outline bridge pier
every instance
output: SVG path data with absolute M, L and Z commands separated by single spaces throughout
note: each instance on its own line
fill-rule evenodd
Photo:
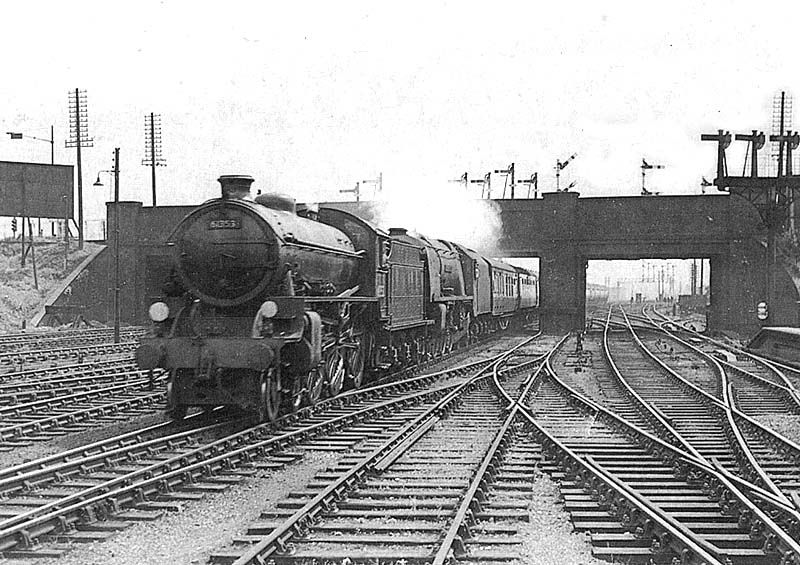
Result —
M 585 325 L 586 270 L 587 260 L 581 253 L 577 236 L 580 230 L 579 205 L 579 194 L 575 192 L 553 192 L 543 194 L 542 204 L 544 209 L 543 217 L 549 221 L 541 221 L 536 224 L 542 237 L 540 256 L 540 328 L 544 333 L 559 334 L 575 330 L 582 330 Z
M 586 277 L 587 260 L 578 254 L 577 246 L 566 243 L 550 246 L 540 258 L 540 329 L 547 334 L 558 334 L 583 330 L 585 325 Z

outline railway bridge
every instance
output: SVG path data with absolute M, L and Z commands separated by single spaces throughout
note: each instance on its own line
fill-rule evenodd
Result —
M 583 328 L 587 261 L 609 259 L 710 258 L 711 303 L 708 322 L 710 328 L 753 333 L 761 326 L 755 316 L 756 304 L 765 297 L 766 252 L 763 243 L 763 229 L 756 211 L 743 198 L 726 195 L 581 198 L 577 192 L 546 193 L 539 199 L 486 201 L 501 214 L 503 233 L 493 254 L 500 257 L 538 257 L 540 261 L 540 315 L 542 330 L 553 332 Z M 146 323 L 147 306 L 161 294 L 161 285 L 171 270 L 169 251 L 164 241 L 192 206 L 143 207 L 141 202 L 120 202 L 121 279 L 122 320 L 129 323 Z M 113 315 L 112 256 L 108 248 L 56 303 L 64 305 L 83 303 L 88 319 L 109 320 Z M 781 269 L 776 278 L 777 302 L 770 305 L 769 325 L 798 325 L 798 292 L 789 275 Z M 324 204 L 353 211 L 367 218 L 378 216 L 380 202 L 343 203 Z M 108 226 L 114 226 L 114 205 L 108 204 Z
M 765 233 L 756 210 L 744 199 L 726 194 L 674 196 L 646 196 L 581 198 L 578 192 L 553 192 L 536 199 L 490 201 L 502 218 L 503 233 L 495 253 L 499 257 L 538 257 L 540 261 L 540 321 L 544 331 L 560 331 L 583 328 L 585 324 L 586 269 L 588 260 L 710 258 L 710 309 L 708 315 L 708 327 L 714 329 L 729 329 L 752 334 L 760 325 L 755 314 L 757 303 L 766 299 L 766 249 L 762 242 Z M 780 268 L 776 275 L 777 303 L 770 305 L 770 325 L 798 325 L 798 292 L 789 274 Z M 350 209 L 366 217 L 375 216 L 376 202 L 324 204 Z

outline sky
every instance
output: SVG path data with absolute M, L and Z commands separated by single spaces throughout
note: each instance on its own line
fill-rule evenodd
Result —
M 538 172 L 542 191 L 555 189 L 555 161 L 578 155 L 562 173 L 562 186 L 573 182 L 582 196 L 635 195 L 641 191 L 641 158 L 665 168 L 648 173 L 648 189 L 665 194 L 700 194 L 700 177 L 714 178 L 715 146 L 699 140 L 701 134 L 723 128 L 739 133 L 768 126 L 775 92 L 800 93 L 795 2 L 777 2 L 762 8 L 751 2 L 682 1 L 652 4 L 637 2 L 290 2 L 213 2 L 145 1 L 127 3 L 75 2 L 17 2 L 5 7 L 0 48 L 5 55 L 0 93 L 0 129 L 48 138 L 50 125 L 55 125 L 56 163 L 75 164 L 75 151 L 63 148 L 68 131 L 68 93 L 77 87 L 87 92 L 89 133 L 94 143 L 82 153 L 86 219 L 101 220 L 111 190 L 92 186 L 99 170 L 110 169 L 114 147 L 121 150 L 120 198 L 150 203 L 150 171 L 144 165 L 144 115 L 152 111 L 161 115 L 163 168 L 158 169 L 158 204 L 194 204 L 217 195 L 219 174 L 252 174 L 256 190 L 285 192 L 303 200 L 346 199 L 343 191 L 383 173 L 384 199 L 424 203 L 427 197 L 475 198 L 480 188 L 448 182 L 467 172 L 474 180 L 514 162 L 518 180 Z M 0 160 L 49 162 L 49 146 L 44 142 L 0 138 Z M 744 143 L 732 147 L 728 165 L 735 171 L 744 160 Z M 502 192 L 503 178 L 495 175 L 494 194 Z M 363 185 L 362 197 L 374 197 L 372 185 Z

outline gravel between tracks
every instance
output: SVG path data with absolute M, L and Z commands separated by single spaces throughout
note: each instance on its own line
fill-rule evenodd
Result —
M 534 482 L 528 509 L 530 521 L 521 525 L 519 529 L 519 535 L 523 541 L 521 552 L 524 558 L 517 563 L 543 565 L 608 565 L 609 561 L 599 560 L 591 556 L 591 546 L 588 535 L 574 532 L 568 513 L 561 504 L 557 485 L 548 476 L 538 476 Z
M 206 496 L 203 500 L 184 504 L 180 512 L 170 513 L 155 521 L 136 523 L 110 540 L 103 542 L 76 545 L 60 559 L 27 560 L 21 563 L 40 565 L 186 565 L 205 564 L 210 554 L 228 545 L 233 537 L 244 533 L 248 525 L 257 520 L 261 512 L 273 508 L 276 502 L 286 497 L 290 491 L 304 488 L 317 472 L 331 466 L 340 454 L 308 452 L 303 459 L 277 472 L 263 471 L 220 493 Z M 19 562 L 0 559 L 0 565 L 11 565 Z
M 800 444 L 800 416 L 792 415 L 772 415 L 770 416 L 762 416 L 757 419 L 760 423 L 776 431 L 788 439 Z

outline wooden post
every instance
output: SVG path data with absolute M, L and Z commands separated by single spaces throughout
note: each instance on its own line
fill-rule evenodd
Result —
M 115 148 L 114 153 L 114 207 L 115 211 L 114 242 L 114 343 L 120 343 L 120 250 L 119 246 L 120 232 L 119 193 L 119 148 Z

